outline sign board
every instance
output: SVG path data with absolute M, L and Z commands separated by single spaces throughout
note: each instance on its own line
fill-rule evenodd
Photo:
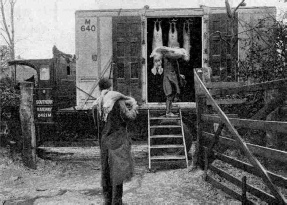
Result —
M 41 89 L 36 89 L 36 98 L 34 102 L 35 108 L 35 118 L 37 122 L 53 122 L 53 106 L 54 102 L 52 98 L 52 89 L 50 88 L 43 88 Z
M 36 100 L 36 106 L 37 118 L 52 118 L 52 110 L 53 100 Z

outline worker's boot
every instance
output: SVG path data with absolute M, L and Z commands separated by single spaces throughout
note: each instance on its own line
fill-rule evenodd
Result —
M 177 116 L 171 112 L 172 106 L 172 101 L 167 99 L 166 104 L 166 117 L 172 117 Z

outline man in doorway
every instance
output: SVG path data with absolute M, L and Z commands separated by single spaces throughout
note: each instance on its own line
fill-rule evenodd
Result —
M 132 98 L 115 91 L 110 91 L 111 84 L 108 79 L 105 78 L 100 80 L 99 85 L 101 96 L 96 100 L 95 105 L 97 109 L 97 120 L 99 131 L 99 140 L 101 152 L 101 184 L 103 189 L 104 203 L 106 205 L 122 205 L 123 187 L 123 181 L 130 180 L 133 174 L 133 162 L 131 154 L 131 141 L 128 136 L 127 131 L 127 127 L 130 120 L 134 120 L 137 115 L 137 102 Z
M 177 102 L 179 100 L 180 90 L 180 86 L 179 82 L 180 78 L 184 78 L 184 76 L 179 74 L 179 70 L 178 59 L 187 56 L 185 49 L 179 48 L 172 48 L 163 46 L 161 47 L 157 47 L 152 53 L 150 57 L 152 57 L 157 60 L 163 58 L 164 65 L 163 78 L 163 88 L 166 98 L 166 116 L 168 117 L 172 117 L 176 115 L 171 112 L 172 107 L 172 103 L 173 101 Z

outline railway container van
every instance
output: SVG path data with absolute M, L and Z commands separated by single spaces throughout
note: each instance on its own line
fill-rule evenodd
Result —
M 203 6 L 199 8 L 167 9 L 133 9 L 93 10 L 76 11 L 76 61 L 77 109 L 86 109 L 90 108 L 95 98 L 99 96 L 98 80 L 103 77 L 109 77 L 113 83 L 113 89 L 128 95 L 135 97 L 142 109 L 165 106 L 165 98 L 162 86 L 162 75 L 152 73 L 153 60 L 150 56 L 152 49 L 154 28 L 159 21 L 162 31 L 163 46 L 168 46 L 168 35 L 171 22 L 175 22 L 180 47 L 184 46 L 184 33 L 188 32 L 190 61 L 178 60 L 180 73 L 186 76 L 187 83 L 180 96 L 180 101 L 175 104 L 183 108 L 195 108 L 193 73 L 194 68 L 212 67 L 212 81 L 238 81 L 237 71 L 231 61 L 245 58 L 248 48 L 245 41 L 250 39 L 250 27 L 261 24 L 262 28 L 272 25 L 276 11 L 275 7 L 242 7 L 236 11 L 236 20 L 232 23 L 226 12 L 226 8 L 215 8 Z M 235 36 L 239 41 L 231 48 L 227 42 L 232 38 L 231 30 L 236 31 Z

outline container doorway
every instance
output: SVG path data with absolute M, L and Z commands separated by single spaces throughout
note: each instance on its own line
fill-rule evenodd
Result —
M 158 103 L 165 102 L 166 98 L 163 89 L 163 74 L 158 74 L 154 75 L 151 70 L 153 67 L 153 58 L 150 58 L 150 54 L 152 53 L 152 47 L 154 35 L 154 29 L 155 25 L 159 28 L 159 24 L 154 22 L 159 22 L 162 30 L 162 34 L 163 46 L 168 46 L 168 37 L 170 26 L 170 22 L 175 22 L 176 28 L 178 35 L 178 41 L 180 48 L 183 48 L 183 35 L 184 23 L 187 32 L 187 24 L 188 22 L 190 33 L 188 36 L 190 40 L 190 60 L 186 61 L 182 59 L 179 59 L 178 62 L 180 73 L 184 75 L 186 79 L 187 83 L 185 88 L 181 89 L 180 102 L 195 102 L 194 87 L 193 73 L 193 69 L 202 67 L 202 17 L 182 17 L 178 18 L 148 18 L 147 21 L 147 72 L 148 103 Z

